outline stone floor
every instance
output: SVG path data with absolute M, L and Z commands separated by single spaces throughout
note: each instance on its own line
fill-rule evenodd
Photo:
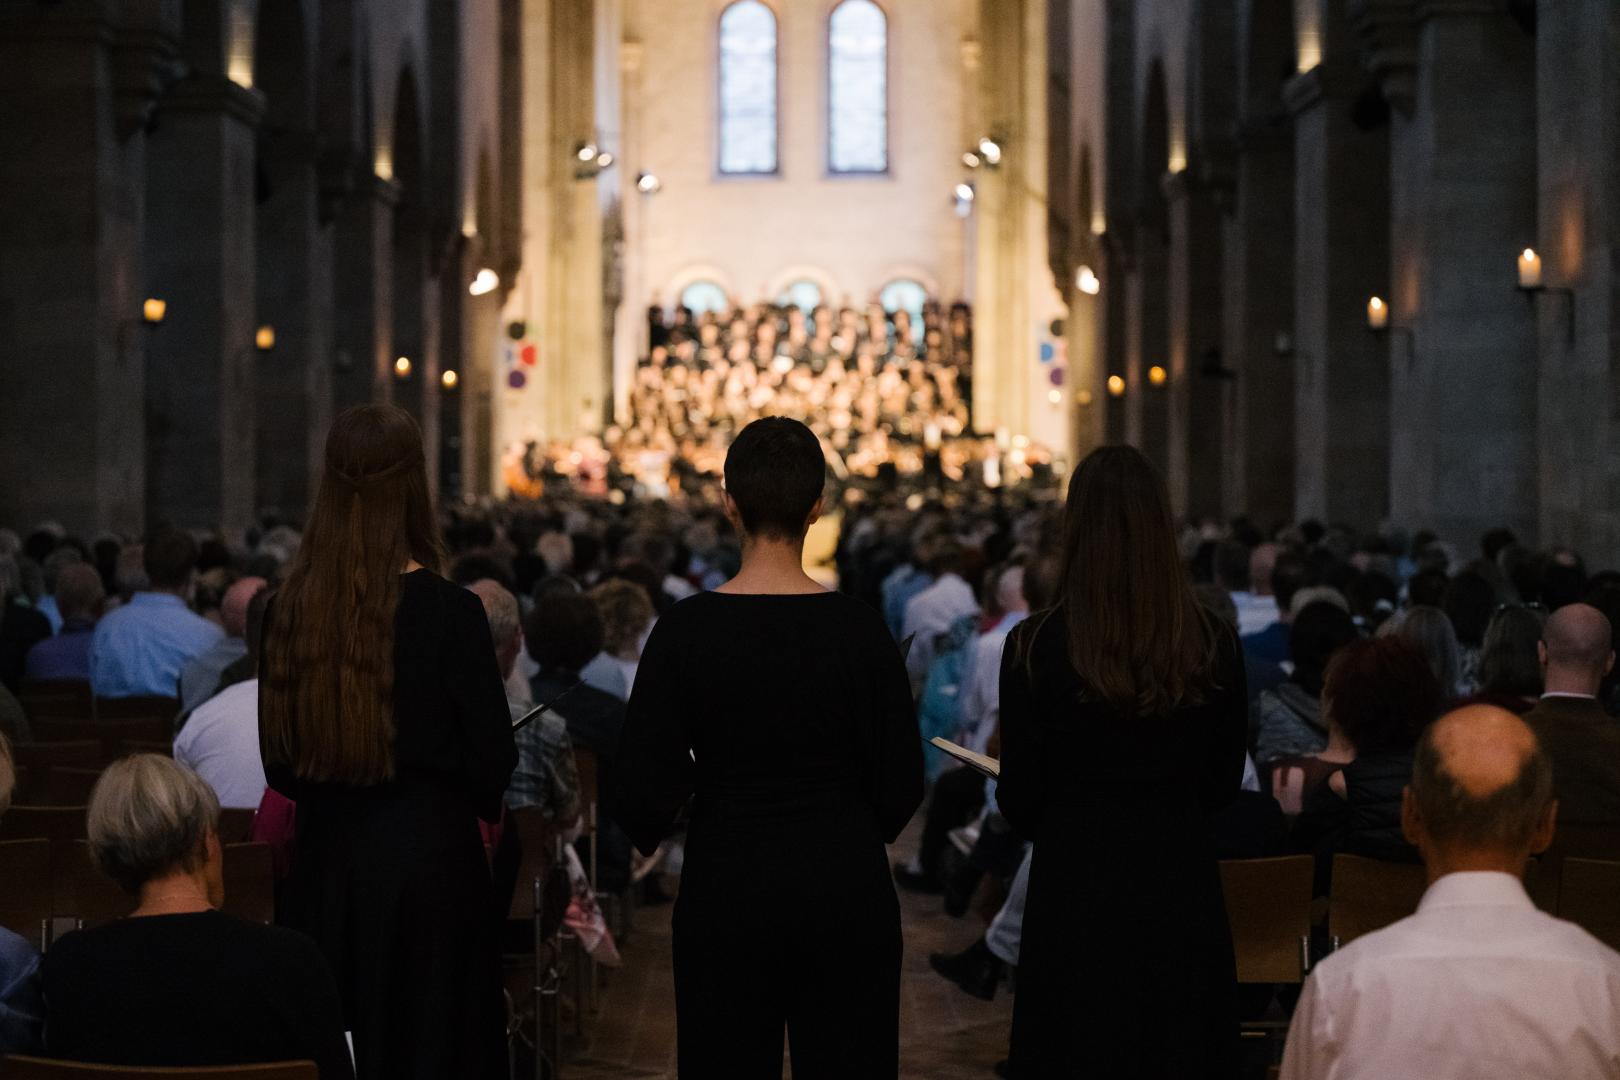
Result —
M 927 962 L 930 951 L 959 949 L 971 943 L 983 927 L 974 917 L 957 921 L 942 914 L 939 898 L 900 893 L 905 946 L 901 994 L 901 1077 L 933 1080 L 987 1080 L 995 1063 L 1005 1056 L 1012 1001 L 1004 986 L 996 1001 L 988 1004 L 969 997 L 933 973 Z M 675 1077 L 675 1024 L 670 952 L 670 905 L 637 910 L 634 935 L 624 951 L 624 966 L 606 975 L 599 1016 L 590 1033 L 588 1047 L 565 1066 L 562 1080 L 595 1080 Z M 913 851 L 921 815 L 894 851 Z

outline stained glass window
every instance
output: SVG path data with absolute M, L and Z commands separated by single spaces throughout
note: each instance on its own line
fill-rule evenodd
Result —
M 775 13 L 761 0 L 740 0 L 726 8 L 720 19 L 719 78 L 719 170 L 729 174 L 768 174 L 778 171 L 777 91 L 777 29 Z
M 829 19 L 829 168 L 834 172 L 882 172 L 888 170 L 887 143 L 887 26 L 885 12 L 872 0 L 845 0 L 834 9 Z

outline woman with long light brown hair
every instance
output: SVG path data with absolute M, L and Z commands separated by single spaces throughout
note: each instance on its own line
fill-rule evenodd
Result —
M 1009 1061 L 1012 1076 L 1227 1077 L 1235 1072 L 1238 1030 L 1234 960 L 1207 816 L 1238 794 L 1244 766 L 1247 710 L 1244 670 L 1235 634 L 1199 607 L 1181 562 L 1165 485 L 1143 454 L 1129 447 L 1103 447 L 1086 457 L 1071 480 L 1064 516 L 1060 602 L 1017 627 L 1004 653 L 1001 678 L 1001 771 L 997 795 L 1000 811 L 1033 845 Z
M 495 821 L 516 757 L 502 681 L 481 600 L 439 576 L 445 558 L 428 490 L 421 433 L 409 413 L 391 405 L 361 405 L 339 414 L 328 435 L 321 482 L 296 562 L 266 613 L 260 688 L 260 739 L 270 786 L 297 803 L 297 843 L 281 921 L 316 938 L 338 978 L 361 1078 L 493 1078 L 505 1075 L 504 1015 L 491 883 L 477 820 Z

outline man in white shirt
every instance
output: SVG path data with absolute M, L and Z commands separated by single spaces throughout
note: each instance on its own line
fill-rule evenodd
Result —
M 958 620 L 980 610 L 973 589 L 961 576 L 963 551 L 953 539 L 938 544 L 929 563 L 929 569 L 935 576 L 934 583 L 907 602 L 902 627 L 902 640 L 913 638 L 906 661 L 914 698 L 921 689 L 936 653 L 935 639 L 948 631 Z
M 174 759 L 199 774 L 214 790 L 222 807 L 255 809 L 260 805 L 267 785 L 260 750 L 258 722 L 258 696 L 259 682 L 257 678 L 231 685 L 196 708 L 174 741 Z
M 1282 1071 L 1283 1080 L 1447 1080 L 1595 1080 L 1620 1076 L 1620 956 L 1578 927 L 1536 910 L 1518 877 L 1529 855 L 1545 849 L 1553 836 L 1552 768 L 1529 727 L 1506 710 L 1472 706 L 1447 714 L 1429 728 L 1418 746 L 1412 781 L 1403 797 L 1403 830 L 1423 855 L 1431 882 L 1415 915 L 1357 940 L 1323 961 L 1309 977 L 1291 1025 Z

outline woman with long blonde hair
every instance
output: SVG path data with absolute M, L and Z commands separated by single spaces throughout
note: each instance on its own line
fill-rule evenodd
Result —
M 516 759 L 508 707 L 484 610 L 478 597 L 440 577 L 444 554 L 428 489 L 421 433 L 410 414 L 392 405 L 360 405 L 340 413 L 328 434 L 321 482 L 296 562 L 266 613 L 260 684 L 260 738 L 269 785 L 297 803 L 297 843 L 281 921 L 316 938 L 337 975 L 360 1078 L 493 1078 L 505 1075 L 504 1019 L 492 887 L 477 820 L 495 821 Z

